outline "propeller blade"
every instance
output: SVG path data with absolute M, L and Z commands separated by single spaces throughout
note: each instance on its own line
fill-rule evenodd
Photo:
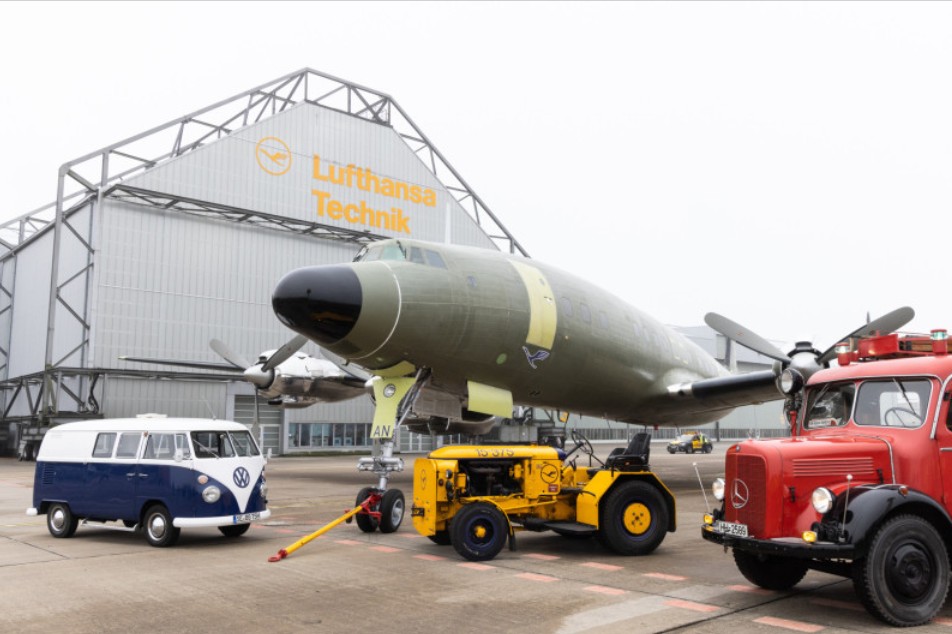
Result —
M 236 369 L 231 365 L 226 365 L 221 363 L 194 361 L 188 361 L 168 359 L 150 358 L 127 356 L 118 356 L 118 360 L 151 364 L 157 364 L 175 366 L 232 372 Z
M 762 355 L 783 362 L 790 362 L 790 357 L 782 352 L 771 343 L 739 324 L 721 315 L 712 312 L 705 315 L 705 323 L 714 330 L 737 343 Z
M 818 360 L 820 364 L 824 364 L 836 357 L 835 348 L 837 343 L 850 339 L 870 336 L 878 332 L 882 334 L 892 333 L 910 322 L 915 317 L 915 312 L 911 307 L 905 306 L 892 311 L 858 328 L 846 336 L 842 337 L 821 355 Z
M 355 379 L 363 381 L 368 381 L 374 376 L 359 366 L 351 364 L 351 362 L 322 348 L 320 350 L 322 356 L 339 368 L 342 372 Z
M 302 347 L 308 340 L 304 335 L 298 335 L 278 349 L 265 363 L 262 368 L 264 371 L 268 371 L 283 363 Z
M 244 370 L 251 366 L 252 364 L 229 348 L 225 343 L 217 339 L 212 339 L 209 343 L 210 347 L 220 356 L 237 368 Z

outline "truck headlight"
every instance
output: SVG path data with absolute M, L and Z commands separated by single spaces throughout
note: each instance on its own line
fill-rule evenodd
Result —
M 723 501 L 725 492 L 725 480 L 722 478 L 716 478 L 712 485 L 712 492 L 715 499 L 719 501 Z
M 780 375 L 777 380 L 777 384 L 781 392 L 788 395 L 798 392 L 803 386 L 804 382 L 803 375 L 791 368 L 786 368 Z
M 828 489 L 823 487 L 819 487 L 813 491 L 811 498 L 811 502 L 815 510 L 821 514 L 825 514 L 832 509 L 835 498 L 834 494 Z
M 207 503 L 215 503 L 220 499 L 221 493 L 220 489 L 216 485 L 212 485 L 205 488 L 202 492 L 202 496 L 203 500 Z
M 259 488 L 261 497 L 265 499 L 267 499 L 268 486 L 266 482 L 267 481 L 262 481 Z

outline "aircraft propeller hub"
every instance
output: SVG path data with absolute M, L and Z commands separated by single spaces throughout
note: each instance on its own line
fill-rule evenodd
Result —
M 245 379 L 261 390 L 270 386 L 274 379 L 275 374 L 274 370 L 264 370 L 261 365 L 256 365 L 248 368 L 244 371 L 243 375 Z

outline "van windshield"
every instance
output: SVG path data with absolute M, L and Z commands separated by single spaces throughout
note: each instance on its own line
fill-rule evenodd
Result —
M 256 456 L 260 453 L 250 433 L 246 431 L 227 432 L 223 431 L 197 431 L 190 434 L 195 446 L 195 458 L 222 458 Z

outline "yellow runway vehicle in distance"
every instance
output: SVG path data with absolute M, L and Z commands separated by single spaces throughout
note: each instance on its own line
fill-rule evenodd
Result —
M 617 447 L 599 467 L 578 466 L 573 456 L 577 451 L 593 457 L 591 442 L 573 430 L 574 449 L 567 453 L 556 447 L 529 445 L 446 446 L 415 462 L 412 519 L 417 531 L 439 545 L 451 544 L 462 557 L 472 561 L 492 560 L 508 541 L 514 550 L 516 531 L 552 531 L 567 537 L 595 537 L 605 546 L 622 555 L 641 555 L 651 553 L 675 527 L 675 497 L 648 465 L 650 434 L 637 433 L 627 448 Z
M 696 453 L 711 453 L 713 449 L 713 445 L 709 437 L 699 432 L 687 432 L 680 435 L 668 444 L 667 448 L 668 454 L 683 453 L 691 454 Z

